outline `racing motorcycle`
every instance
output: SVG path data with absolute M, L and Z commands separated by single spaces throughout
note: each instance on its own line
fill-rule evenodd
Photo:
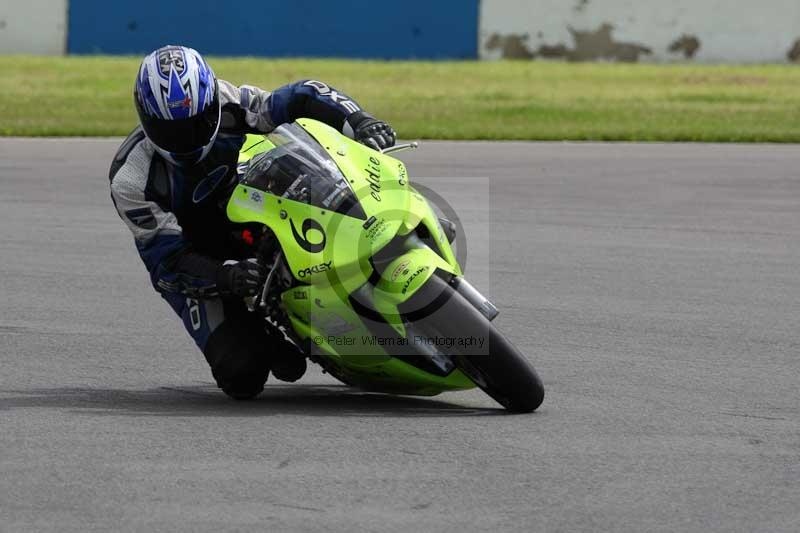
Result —
M 261 246 L 258 259 L 266 274 L 259 294 L 248 302 L 252 310 L 263 313 L 267 323 L 297 344 L 310 359 L 343 383 L 369 391 L 424 396 L 478 387 L 511 412 L 532 412 L 543 402 L 544 390 L 540 378 L 525 357 L 492 323 L 499 310 L 467 282 L 451 245 L 454 227 L 436 214 L 427 200 L 410 182 L 404 163 L 388 154 L 417 145 L 398 145 L 380 152 L 353 141 L 325 124 L 307 118 L 281 126 L 268 135 L 249 135 L 239 154 L 240 180 L 227 205 L 227 217 L 235 223 L 254 224 L 270 235 L 271 246 Z

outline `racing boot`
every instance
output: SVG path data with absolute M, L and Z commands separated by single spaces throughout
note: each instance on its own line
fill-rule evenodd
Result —
M 273 376 L 277 379 L 286 382 L 295 382 L 303 376 L 307 369 L 306 357 L 295 344 L 285 339 L 278 329 L 280 337 L 276 339 L 274 346 L 270 354 L 270 370 Z

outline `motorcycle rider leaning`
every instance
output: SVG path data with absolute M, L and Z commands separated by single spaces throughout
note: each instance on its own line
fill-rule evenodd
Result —
M 212 70 L 196 50 L 181 46 L 164 46 L 144 57 L 134 86 L 134 101 L 141 123 L 120 146 L 110 168 L 111 197 L 121 218 L 133 233 L 135 245 L 150 274 L 152 285 L 182 319 L 185 327 L 206 358 L 218 386 L 229 396 L 239 399 L 251 399 L 262 391 L 270 370 L 277 379 L 294 382 L 306 371 L 305 357 L 275 328 L 268 332 L 262 317 L 248 311 L 242 298 L 254 294 L 261 282 L 261 271 L 252 258 L 256 255 L 250 230 L 229 221 L 224 211 L 237 180 L 238 154 L 247 133 L 268 133 L 279 125 L 304 117 L 320 120 L 352 138 L 374 148 L 385 148 L 395 144 L 395 133 L 389 125 L 365 113 L 356 102 L 321 81 L 302 80 L 269 92 L 246 84 L 240 87 L 216 78 Z

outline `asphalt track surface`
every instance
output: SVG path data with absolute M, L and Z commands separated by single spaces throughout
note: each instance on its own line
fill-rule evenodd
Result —
M 0 531 L 214 530 L 397 531 L 798 531 L 800 519 L 800 148 L 792 146 L 474 143 L 425 143 L 418 152 L 404 156 L 411 172 L 456 207 L 469 235 L 468 273 L 503 311 L 497 323 L 536 365 L 548 389 L 544 405 L 533 415 L 507 415 L 479 391 L 422 399 L 353 392 L 313 369 L 296 385 L 271 383 L 259 401 L 236 404 L 214 389 L 205 362 L 167 306 L 151 289 L 128 232 L 111 207 L 106 172 L 119 140 L 0 140 L 0 354 Z

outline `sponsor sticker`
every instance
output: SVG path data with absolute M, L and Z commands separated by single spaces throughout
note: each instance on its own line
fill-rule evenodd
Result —
M 331 264 L 333 262 L 329 261 L 314 266 L 299 270 L 298 270 L 297 274 L 299 278 L 304 278 L 311 275 L 331 270 L 332 269 Z
M 400 263 L 393 271 L 390 278 L 392 282 L 396 281 L 400 276 L 409 274 L 411 266 L 411 260 L 405 260 Z
M 409 288 L 412 283 L 418 276 L 427 271 L 429 267 L 425 266 L 422 266 L 415 271 L 406 281 L 403 286 L 402 291 L 401 289 L 402 294 L 406 294 Z
M 376 216 L 372 216 L 361 226 L 365 229 L 369 229 L 377 220 Z

